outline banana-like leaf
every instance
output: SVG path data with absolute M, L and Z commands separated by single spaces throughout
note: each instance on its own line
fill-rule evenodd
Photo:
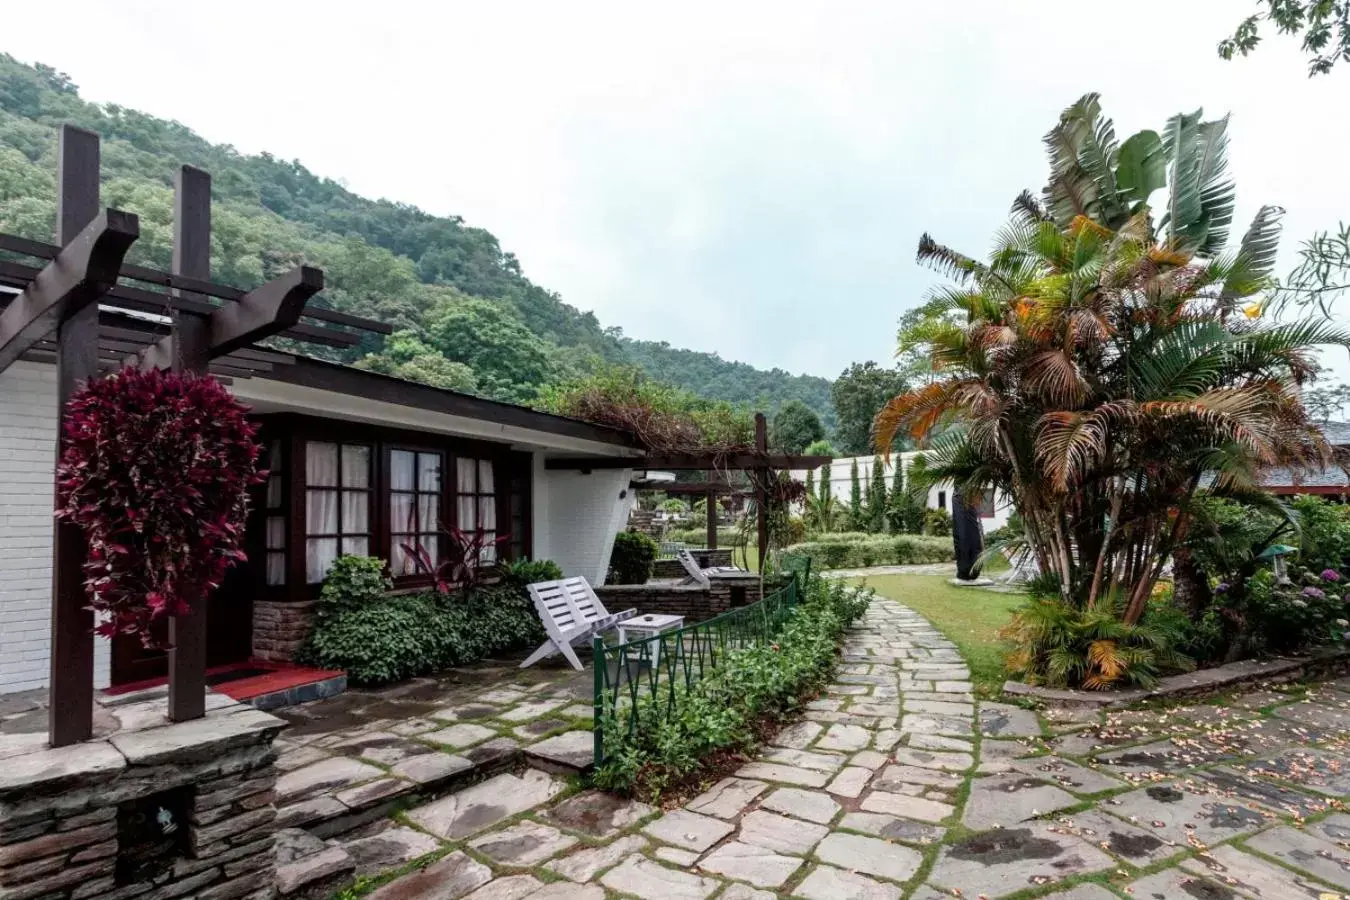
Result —
M 1266 286 L 1275 265 L 1281 231 L 1281 220 L 1285 212 L 1281 207 L 1268 205 L 1258 211 L 1242 240 L 1237 256 L 1226 275 L 1221 300 L 1228 303 L 1240 298 L 1250 296 Z
M 1130 137 L 1121 145 L 1118 155 L 1116 174 L 1116 185 L 1127 201 L 1137 203 L 1145 203 L 1153 192 L 1165 186 L 1167 174 L 1167 159 L 1160 136 L 1153 130 L 1144 130 Z
M 1168 120 L 1163 139 L 1166 157 L 1170 166 L 1169 178 L 1170 190 L 1166 214 L 1162 222 L 1168 229 L 1168 245 L 1172 250 L 1192 251 L 1202 243 L 1205 228 L 1202 222 L 1203 214 L 1201 168 L 1197 147 L 1201 110 L 1188 114 L 1179 114 Z

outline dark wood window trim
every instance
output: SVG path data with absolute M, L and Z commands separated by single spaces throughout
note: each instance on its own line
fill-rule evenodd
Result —
M 445 449 L 402 442 L 391 442 L 383 445 L 384 489 L 380 491 L 382 510 L 387 517 L 388 527 L 381 532 L 381 541 L 388 541 L 384 557 L 389 563 L 397 584 L 430 581 L 430 574 L 413 565 L 408 572 L 398 572 L 396 561 L 400 543 L 413 543 L 412 537 L 418 536 L 431 555 L 433 566 L 443 561 L 448 550 L 440 534 L 441 526 L 447 522 L 446 507 L 446 493 L 447 468 L 451 459 Z M 406 490 L 395 487 L 394 458 L 395 453 L 411 455 L 413 468 L 411 489 Z M 439 482 L 434 491 L 425 490 L 421 482 L 423 458 L 434 457 L 439 461 Z M 394 508 L 394 496 L 411 497 L 412 524 L 397 519 Z M 431 509 L 423 507 L 429 502 Z
M 308 563 L 311 542 L 333 541 L 334 557 L 349 553 L 367 555 L 377 551 L 376 538 L 379 533 L 375 527 L 373 508 L 379 496 L 375 473 L 376 445 L 370 442 L 341 440 L 307 439 L 305 443 L 306 468 L 304 513 L 306 526 L 304 552 L 306 560 L 306 583 L 319 584 L 322 578 L 315 580 L 310 572 Z M 334 447 L 334 467 L 332 484 L 316 480 L 309 471 L 311 459 L 319 447 Z M 312 520 L 316 502 L 322 495 L 332 495 L 334 528 L 319 530 Z M 364 456 L 364 476 L 357 475 Z M 355 520 L 364 518 L 364 527 L 357 527 Z M 364 516 L 357 512 L 364 503 Z
M 458 458 L 486 459 L 492 463 L 498 535 L 507 533 L 512 524 L 512 486 L 516 478 L 522 479 L 524 540 L 506 540 L 498 547 L 498 559 L 514 558 L 519 550 L 526 558 L 532 553 L 532 455 L 515 451 L 502 444 L 400 429 L 284 413 L 260 416 L 268 437 L 282 440 L 286 474 L 285 489 L 288 501 L 288 551 L 287 586 L 265 587 L 262 567 L 256 582 L 265 597 L 300 600 L 316 598 L 322 585 L 306 581 L 307 532 L 306 446 L 310 442 L 362 444 L 372 447 L 372 467 L 369 506 L 370 554 L 390 561 L 395 526 L 390 520 L 390 455 L 393 449 L 442 454 L 440 520 L 446 525 L 459 526 L 456 491 Z M 412 589 L 432 584 L 432 577 L 423 573 L 394 578 L 398 589 Z M 256 507 L 261 527 L 266 528 L 260 501 Z M 263 558 L 262 532 L 254 550 Z M 442 539 L 443 559 L 451 552 Z

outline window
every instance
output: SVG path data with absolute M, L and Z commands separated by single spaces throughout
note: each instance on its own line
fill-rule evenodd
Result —
M 283 451 L 281 441 L 275 440 L 269 443 L 267 460 L 268 476 L 265 500 L 265 584 L 269 586 L 279 586 L 286 584 L 287 552 L 286 504 L 283 475 Z
M 429 562 L 432 570 L 442 562 L 443 552 L 439 535 L 442 458 L 440 453 L 403 450 L 390 450 L 390 566 L 393 576 L 418 574 L 417 557 Z M 409 552 L 409 548 L 419 548 L 420 553 Z
M 306 447 L 306 572 L 309 584 L 322 581 L 330 565 L 340 555 L 368 555 L 370 551 L 371 448 L 365 445 L 307 442 Z
M 526 539 L 529 525 L 528 519 L 530 498 L 530 476 L 528 460 L 524 461 L 516 460 L 512 466 L 508 482 L 508 506 L 510 539 L 507 543 L 510 558 L 514 560 L 524 559 L 527 555 Z
M 981 518 L 993 518 L 995 514 L 995 503 L 994 490 L 991 488 L 986 490 L 982 493 L 979 509 L 979 514 Z
M 485 544 L 480 561 L 489 563 L 496 561 L 496 545 L 492 543 L 497 536 L 497 517 L 494 470 L 492 461 L 458 457 L 456 461 L 456 500 L 457 526 L 461 531 L 468 532 L 483 531 Z
M 946 491 L 939 491 L 938 494 L 937 507 L 940 509 L 946 509 Z

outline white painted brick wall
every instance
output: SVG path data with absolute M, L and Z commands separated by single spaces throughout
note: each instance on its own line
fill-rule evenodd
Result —
M 573 471 L 550 471 L 542 469 L 542 461 L 535 460 L 535 556 L 558 562 L 567 577 L 582 575 L 595 585 L 603 585 L 615 536 L 625 525 L 634 497 L 628 486 L 633 470 L 596 470 L 588 475 Z
M 56 369 L 54 365 L 20 361 L 0 374 L 0 693 L 45 687 L 49 678 L 53 482 L 57 426 L 56 403 Z M 110 669 L 108 640 L 95 640 L 96 686 L 106 686 Z

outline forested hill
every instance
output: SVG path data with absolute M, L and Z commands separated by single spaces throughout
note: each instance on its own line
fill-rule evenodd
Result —
M 302 261 L 325 268 L 329 287 L 323 295 L 334 308 L 387 321 L 406 331 L 382 346 L 366 346 L 346 360 L 375 351 L 360 363 L 383 371 L 519 402 L 530 402 L 540 387 L 605 363 L 634 363 L 656 378 L 708 397 L 772 410 L 790 399 L 801 399 L 832 425 L 828 379 L 757 369 L 710 354 L 628 339 L 526 278 L 517 259 L 488 231 L 466 225 L 459 217 L 436 217 L 410 205 L 363 198 L 299 164 L 209 143 L 183 125 L 110 104 L 101 106 L 82 100 L 68 78 L 45 65 L 27 66 L 0 52 L 0 230 L 49 241 L 54 217 L 55 127 L 67 121 L 103 135 L 103 203 L 140 214 L 143 234 L 131 252 L 134 261 L 166 268 L 170 260 L 171 174 L 179 163 L 189 163 L 212 173 L 214 194 L 213 276 L 248 288 Z

